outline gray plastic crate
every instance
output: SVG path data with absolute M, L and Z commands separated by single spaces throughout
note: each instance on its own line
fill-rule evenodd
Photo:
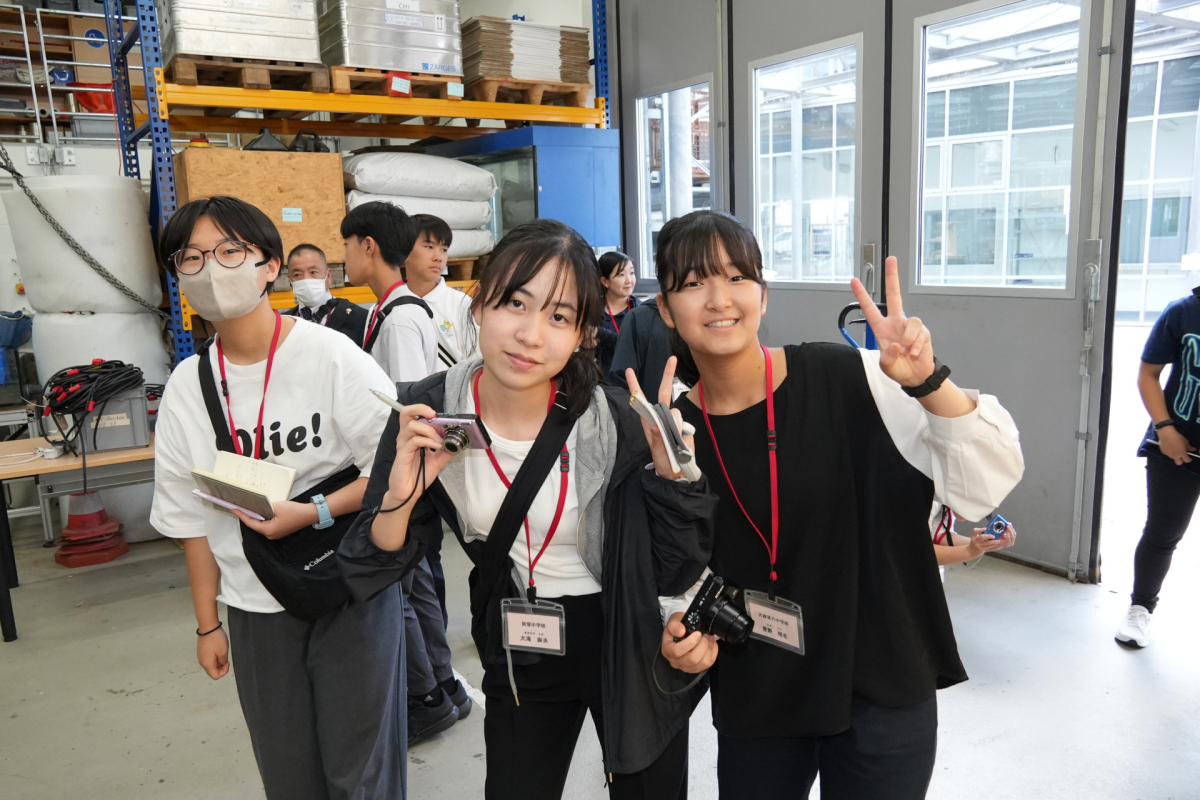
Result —
M 144 386 L 139 386 L 97 405 L 96 409 L 84 416 L 79 437 L 87 437 L 82 446 L 88 453 L 144 447 L 149 444 L 150 432 L 148 409 Z

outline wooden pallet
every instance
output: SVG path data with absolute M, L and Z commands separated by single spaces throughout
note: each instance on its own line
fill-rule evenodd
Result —
M 479 277 L 477 273 L 487 262 L 487 255 L 478 257 L 450 259 L 447 263 L 449 273 L 448 280 L 456 282 L 475 280 Z
M 386 96 L 390 72 L 373 69 L 339 66 L 330 67 L 332 91 L 337 94 L 362 94 Z M 461 84 L 461 77 L 422 73 L 402 73 L 409 77 L 413 97 L 456 100 L 461 99 L 461 95 L 450 94 L 449 84 Z
M 583 83 L 565 83 L 498 78 L 481 77 L 470 80 L 465 87 L 470 100 L 489 102 L 514 102 L 535 105 L 561 105 L 580 108 L 586 107 L 589 93 L 593 84 Z
M 329 69 L 323 65 L 288 61 L 272 61 L 205 56 L 181 55 L 174 56 L 166 71 L 167 82 L 190 86 L 224 86 L 251 89 L 276 89 L 299 90 L 326 93 L 330 91 Z

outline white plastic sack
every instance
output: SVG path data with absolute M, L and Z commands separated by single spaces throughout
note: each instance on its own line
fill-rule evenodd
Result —
M 417 153 L 378 152 L 353 155 L 343 159 L 345 188 L 372 194 L 457 200 L 489 201 L 496 192 L 496 182 L 493 174 L 479 167 L 457 160 Z
M 452 230 L 453 239 L 448 252 L 448 258 L 452 259 L 459 258 L 466 258 L 479 256 L 492 252 L 495 243 L 492 234 L 489 230 Z
M 492 215 L 491 204 L 486 201 L 451 200 L 444 199 L 371 194 L 353 190 L 348 193 L 346 200 L 348 208 L 352 209 L 367 202 L 378 201 L 389 203 L 400 207 L 410 215 L 427 214 L 441 218 L 452 229 L 477 229 L 489 223 Z
M 68 367 L 89 363 L 96 358 L 132 363 L 142 369 L 146 383 L 165 384 L 170 371 L 169 355 L 163 342 L 159 317 L 149 312 L 134 314 L 79 314 L 41 313 L 34 316 L 32 343 L 40 382 L 44 384 L 55 372 Z
M 137 179 L 116 176 L 72 175 L 29 177 L 25 181 L 40 202 L 74 239 L 106 269 L 148 302 L 158 305 L 163 295 L 151 240 L 146 195 Z M 105 281 L 59 237 L 20 189 L 2 193 L 21 276 L 30 305 L 38 312 L 86 311 L 136 313 L 146 310 Z

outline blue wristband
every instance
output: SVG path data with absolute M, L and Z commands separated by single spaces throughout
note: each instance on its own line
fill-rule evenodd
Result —
M 334 520 L 330 513 L 326 498 L 322 494 L 317 494 L 311 498 L 318 511 L 319 519 L 312 527 L 318 530 L 328 528 L 333 524 Z

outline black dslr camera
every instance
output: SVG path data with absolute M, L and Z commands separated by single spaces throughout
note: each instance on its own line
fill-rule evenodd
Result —
M 697 630 L 706 634 L 711 634 L 732 644 L 741 644 L 749 635 L 755 624 L 738 603 L 740 590 L 726 584 L 721 577 L 710 573 L 682 619 L 686 631 L 684 637 L 679 637 L 674 640 L 679 641 Z

